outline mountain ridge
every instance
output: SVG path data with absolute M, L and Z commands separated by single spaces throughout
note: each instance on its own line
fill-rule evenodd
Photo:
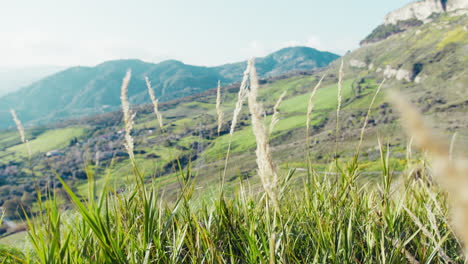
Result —
M 148 76 L 152 83 L 156 95 L 161 102 L 179 98 L 201 92 L 215 87 L 219 79 L 223 84 L 234 83 L 241 78 L 246 61 L 212 67 L 189 65 L 177 60 L 166 60 L 159 63 L 146 62 L 138 59 L 123 59 L 103 62 L 93 67 L 78 66 L 72 67 L 52 75 L 10 94 L 0 98 L 0 127 L 12 125 L 8 112 L 9 108 L 15 108 L 22 120 L 36 124 L 107 112 L 117 109 L 120 105 L 119 91 L 121 79 L 127 69 L 131 68 L 133 76 L 129 89 L 130 102 L 135 105 L 149 102 L 144 76 Z M 256 59 L 260 76 L 270 77 L 298 70 L 311 70 L 323 67 L 340 56 L 329 52 L 324 52 L 308 47 L 288 47 L 261 58 Z

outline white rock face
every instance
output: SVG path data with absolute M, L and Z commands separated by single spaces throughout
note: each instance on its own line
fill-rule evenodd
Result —
M 389 79 L 394 78 L 400 81 L 403 80 L 405 80 L 409 82 L 411 81 L 411 75 L 410 71 L 402 69 L 394 69 L 389 65 L 387 65 L 383 73 L 384 77 Z
M 409 82 L 411 81 L 411 74 L 408 70 L 400 69 L 399 69 L 396 74 L 395 78 L 400 81 L 403 80 L 405 80 Z
M 367 66 L 368 65 L 364 62 L 359 60 L 353 59 L 352 58 L 349 63 L 351 67 L 360 68 L 366 68 Z
M 399 21 L 407 20 L 412 19 L 417 19 L 427 23 L 429 17 L 434 13 L 452 12 L 457 10 L 457 14 L 459 13 L 464 14 L 468 13 L 468 0 L 447 0 L 445 10 L 441 0 L 424 0 L 411 3 L 403 7 L 388 14 L 385 18 L 384 24 L 395 24 Z

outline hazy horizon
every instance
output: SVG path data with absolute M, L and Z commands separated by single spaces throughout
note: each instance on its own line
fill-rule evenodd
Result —
M 0 19 L 0 26 L 5 39 L 0 50 L 0 68 L 27 67 L 41 65 L 68 66 L 93 66 L 105 61 L 120 59 L 137 59 L 155 63 L 168 59 L 180 60 L 187 64 L 210 66 L 240 61 L 252 56 L 262 56 L 285 47 L 298 46 L 306 46 L 343 55 L 348 50 L 356 49 L 359 43 L 373 28 L 382 23 L 383 16 L 389 12 L 406 4 L 410 0 L 400 0 L 388 2 L 379 2 L 368 0 L 353 2 L 341 0 L 333 0 L 325 2 L 299 0 L 286 2 L 266 1 L 251 2 L 244 0 L 229 3 L 212 0 L 183 3 L 179 1 L 168 2 L 143 0 L 130 2 L 105 0 L 97 2 L 88 0 L 80 1 L 68 1 L 48 0 L 37 2 L 21 0 L 3 3 Z

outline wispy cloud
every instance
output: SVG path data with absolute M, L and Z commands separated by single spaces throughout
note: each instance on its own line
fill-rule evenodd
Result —
M 242 48 L 240 52 L 242 56 L 246 58 L 255 57 L 261 57 L 266 55 L 271 51 L 264 43 L 257 40 L 251 40 L 246 47 Z
M 357 48 L 359 40 L 349 39 L 343 38 L 336 41 L 325 40 L 315 35 L 311 35 L 303 40 L 291 40 L 280 44 L 281 48 L 282 47 L 305 46 L 317 49 L 323 51 L 328 51 L 340 54 L 345 54 L 348 50 Z
M 276 51 L 282 48 L 289 47 L 304 46 L 314 48 L 322 51 L 326 51 L 333 52 L 339 54 L 345 54 L 348 50 L 358 48 L 358 40 L 349 39 L 343 38 L 336 41 L 325 40 L 315 35 L 310 35 L 304 39 L 300 40 L 292 40 L 276 43 L 270 43 L 262 42 L 258 40 L 253 40 L 248 43 L 244 48 L 240 50 L 241 55 L 246 58 L 251 57 L 262 57 L 267 55 L 272 52 Z
M 3 37 L 4 41 L 4 48 L 0 49 L 0 57 L 2 57 L 2 65 L 12 66 L 31 65 L 42 65 L 46 63 L 50 65 L 93 65 L 108 60 L 126 58 L 136 58 L 151 61 L 158 61 L 166 58 L 159 55 L 167 53 L 156 45 L 152 45 L 150 49 L 144 47 L 139 43 L 130 39 L 110 37 L 103 37 L 99 39 L 87 39 L 77 42 L 69 36 L 61 35 L 49 32 L 30 30 L 31 31 L 13 32 L 5 32 Z

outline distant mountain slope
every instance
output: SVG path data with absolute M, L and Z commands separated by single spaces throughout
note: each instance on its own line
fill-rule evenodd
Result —
M 48 122 L 91 114 L 107 112 L 117 109 L 120 104 L 119 94 L 121 79 L 127 69 L 132 68 L 133 76 L 129 89 L 130 100 L 134 104 L 149 102 L 144 76 L 149 76 L 157 97 L 162 101 L 166 101 L 201 92 L 214 87 L 219 79 L 224 84 L 236 82 L 241 78 L 245 62 L 224 65 L 216 67 L 206 67 L 189 65 L 173 60 L 165 61 L 157 64 L 149 63 L 138 60 L 118 60 L 103 63 L 94 67 L 74 67 L 53 75 L 0 99 L 0 128 L 12 124 L 8 115 L 8 108 L 15 108 L 23 121 Z M 310 70 L 328 65 L 332 61 L 339 57 L 338 55 L 305 47 L 292 47 L 283 49 L 258 60 L 259 75 L 264 76 L 272 76 L 298 70 Z
M 263 58 L 256 59 L 256 67 L 260 74 L 265 77 L 269 77 L 297 70 L 309 70 L 327 66 L 331 62 L 338 58 L 338 55 L 328 52 L 324 52 L 314 49 L 306 47 L 292 47 L 282 49 Z M 231 79 L 238 79 L 242 74 L 245 69 L 245 62 L 241 62 L 219 66 L 215 68 L 224 76 Z
M 23 87 L 24 87 L 42 79 L 43 78 L 67 68 L 62 66 L 33 66 L 29 67 L 4 67 L 0 68 L 0 97 L 8 93 L 16 91 Z

